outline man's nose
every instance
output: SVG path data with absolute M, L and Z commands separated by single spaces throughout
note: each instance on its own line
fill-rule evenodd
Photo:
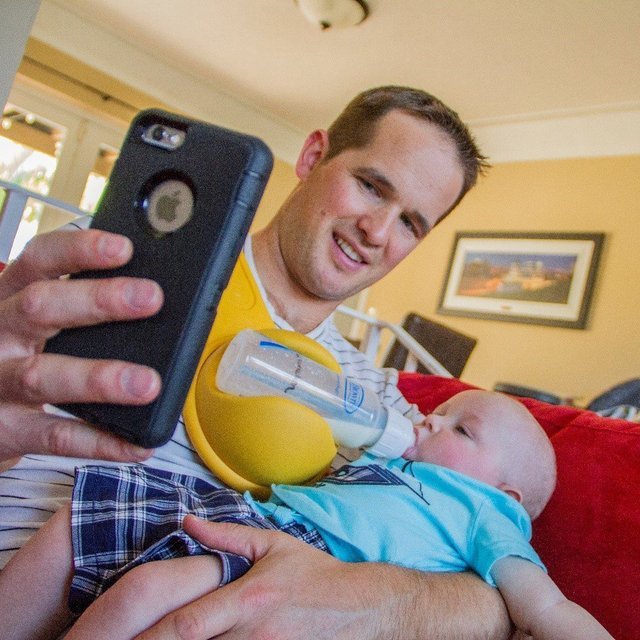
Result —
M 384 246 L 390 237 L 399 214 L 395 207 L 380 207 L 363 214 L 358 221 L 358 227 L 364 233 L 366 241 L 373 246 Z

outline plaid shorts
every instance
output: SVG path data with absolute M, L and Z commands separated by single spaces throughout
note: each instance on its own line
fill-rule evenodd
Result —
M 71 524 L 75 569 L 69 597 L 69 608 L 78 615 L 96 598 L 126 572 L 140 564 L 152 561 L 193 555 L 214 554 L 222 561 L 222 584 L 235 580 L 252 566 L 247 558 L 230 553 L 209 549 L 188 535 L 182 528 L 182 520 L 188 513 L 210 521 L 238 523 L 255 528 L 284 531 L 324 551 L 329 551 L 319 533 L 296 523 L 280 526 L 255 512 L 238 492 L 225 488 L 217 487 L 199 478 L 138 466 L 124 466 L 117 467 L 88 466 L 77 469 L 73 493 Z

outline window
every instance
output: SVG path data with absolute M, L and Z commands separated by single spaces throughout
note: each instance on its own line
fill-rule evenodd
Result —
M 40 194 L 47 195 L 90 212 L 94 211 L 109 176 L 127 127 L 93 113 L 59 97 L 16 80 L 8 102 L 3 111 L 0 133 L 0 178 Z M 69 221 L 72 215 L 34 201 L 29 200 L 8 257 L 13 258 L 35 234 L 48 231 Z M 5 196 L 0 189 L 0 207 Z
M 58 156 L 66 132 L 64 128 L 48 123 L 37 115 L 8 103 L 2 115 L 0 142 L 0 178 L 8 182 L 12 182 L 29 190 L 44 195 L 48 195 L 58 162 Z M 30 199 L 25 209 L 12 247 L 10 258 L 18 254 L 30 238 L 37 233 L 44 207 L 43 203 Z M 3 191 L 0 195 L 0 207 L 5 196 Z
M 105 146 L 101 145 L 98 151 L 94 166 L 88 176 L 79 206 L 82 209 L 89 212 L 94 212 L 101 196 L 106 186 L 112 169 L 118 154 L 116 151 Z

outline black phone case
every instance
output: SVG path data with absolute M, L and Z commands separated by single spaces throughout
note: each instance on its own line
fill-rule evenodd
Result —
M 60 408 L 145 447 L 161 446 L 172 436 L 201 353 L 213 323 L 219 300 L 232 272 L 272 168 L 272 154 L 264 143 L 256 138 L 157 110 L 149 110 L 140 113 L 132 123 L 91 226 L 128 236 L 134 243 L 134 256 L 127 265 L 109 272 L 87 272 L 74 277 L 96 278 L 127 276 L 152 278 L 163 287 L 165 302 L 159 313 L 149 319 L 111 323 L 65 330 L 47 342 L 44 351 L 90 358 L 125 360 L 154 367 L 161 375 L 163 386 L 161 394 L 153 403 L 143 406 L 128 406 L 108 404 L 60 404 Z M 183 227 L 171 233 L 157 234 L 146 221 L 145 207 L 148 203 L 148 195 L 155 185 L 174 179 L 187 184 L 193 193 L 193 215 Z M 155 122 L 186 132 L 184 142 L 179 148 L 168 151 L 143 141 L 142 132 Z

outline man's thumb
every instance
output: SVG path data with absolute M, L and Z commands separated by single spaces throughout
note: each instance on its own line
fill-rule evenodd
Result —
M 254 563 L 266 555 L 277 541 L 270 531 L 232 523 L 219 523 L 209 522 L 192 515 L 187 515 L 183 522 L 184 529 L 190 535 L 206 546 L 216 550 L 229 552 L 244 556 Z

